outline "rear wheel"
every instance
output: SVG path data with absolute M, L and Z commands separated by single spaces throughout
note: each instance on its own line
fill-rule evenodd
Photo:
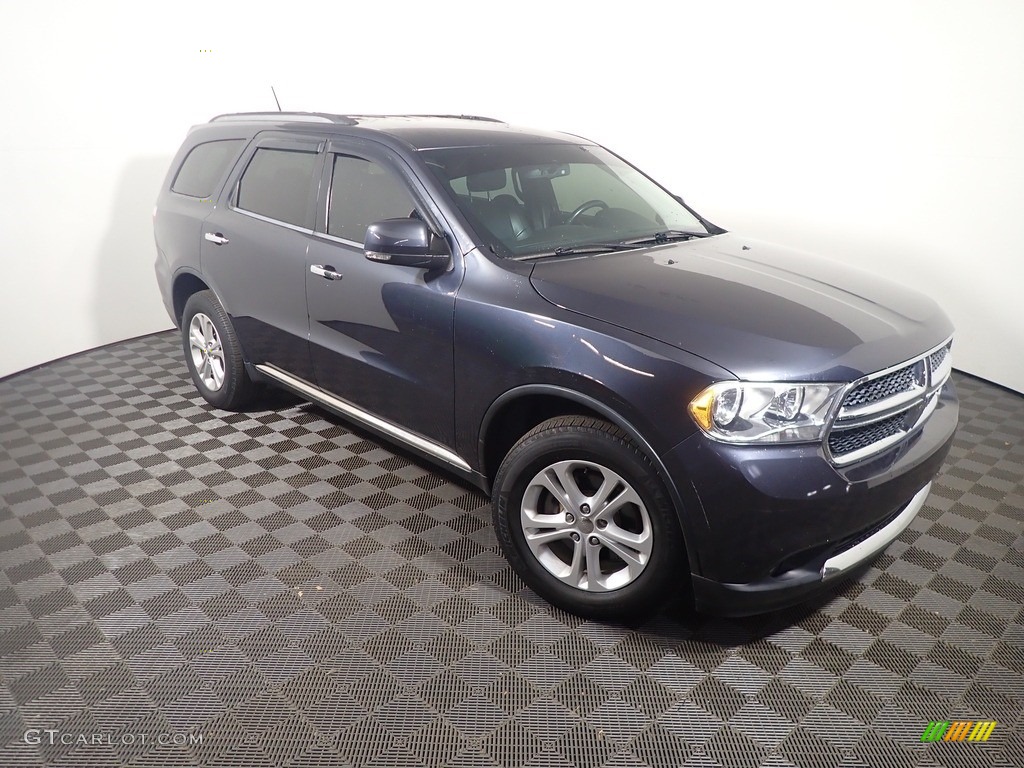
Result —
M 193 294 L 186 303 L 181 322 L 182 341 L 187 365 L 197 390 L 212 405 L 225 410 L 241 410 L 252 402 L 258 387 L 250 378 L 245 368 L 240 345 L 228 316 L 212 291 L 206 290 Z
M 499 541 L 512 566 L 529 586 L 548 601 L 571 612 L 595 619 L 623 618 L 650 613 L 679 591 L 672 579 L 682 577 L 675 564 L 685 561 L 678 525 L 669 498 L 651 462 L 621 429 L 601 420 L 579 416 L 553 418 L 535 427 L 512 447 L 498 471 L 494 484 L 493 511 Z

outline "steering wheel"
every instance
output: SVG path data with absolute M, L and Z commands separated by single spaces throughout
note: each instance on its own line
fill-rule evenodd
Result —
M 584 212 L 592 208 L 608 209 L 609 208 L 608 204 L 601 200 L 593 199 L 583 203 L 574 210 L 570 215 L 567 221 L 568 224 L 573 224 L 578 217 Z

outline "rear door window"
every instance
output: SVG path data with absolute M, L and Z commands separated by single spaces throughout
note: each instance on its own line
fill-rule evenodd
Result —
M 240 209 L 299 227 L 307 227 L 312 210 L 312 179 L 317 160 L 317 152 L 311 151 L 260 148 L 256 150 L 240 180 L 236 205 Z

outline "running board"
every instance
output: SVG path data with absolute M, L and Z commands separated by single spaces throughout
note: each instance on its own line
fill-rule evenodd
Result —
M 402 428 L 306 382 L 272 365 L 258 364 L 254 367 L 261 373 L 281 383 L 312 401 L 320 404 L 350 419 L 455 467 L 465 472 L 472 472 L 471 467 L 459 456 L 447 448 L 417 434 Z

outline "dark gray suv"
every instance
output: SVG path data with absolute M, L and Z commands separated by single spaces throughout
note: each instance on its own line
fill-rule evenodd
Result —
M 199 392 L 216 408 L 243 409 L 268 384 L 285 388 L 450 470 L 491 494 L 496 532 L 507 558 L 528 585 L 551 602 L 582 615 L 603 618 L 646 612 L 684 590 L 701 610 L 726 614 L 762 612 L 800 600 L 867 563 L 909 524 L 921 508 L 952 441 L 959 408 L 950 378 L 952 326 L 937 304 L 912 290 L 831 262 L 725 232 L 610 151 L 577 136 L 526 130 L 484 118 L 273 113 L 225 115 L 192 129 L 171 166 L 155 210 L 156 272 L 168 311 L 181 330 L 186 361 Z

